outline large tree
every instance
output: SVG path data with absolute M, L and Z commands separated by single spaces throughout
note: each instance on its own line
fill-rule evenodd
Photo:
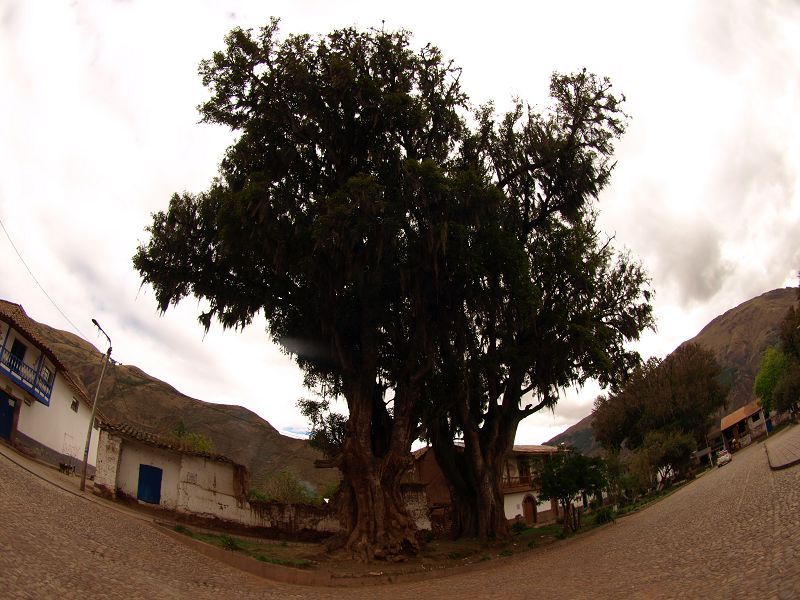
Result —
M 685 343 L 662 361 L 651 359 L 635 370 L 622 389 L 607 396 L 600 396 L 595 402 L 592 425 L 596 439 L 608 450 L 618 451 L 623 444 L 629 449 L 634 450 L 647 447 L 661 458 L 653 461 L 653 468 L 668 469 L 670 464 L 676 469 L 682 467 L 692 450 L 691 445 L 682 434 L 690 436 L 696 444 L 705 442 L 704 437 L 711 423 L 711 416 L 724 405 L 729 388 L 722 382 L 721 369 L 713 354 L 704 347 L 694 343 Z M 655 450 L 669 447 L 669 451 Z
M 520 105 L 498 119 L 490 106 L 477 113 L 478 131 L 464 147 L 467 159 L 480 164 L 502 195 L 498 210 L 467 249 L 468 259 L 456 262 L 468 270 L 451 285 L 461 290 L 448 314 L 450 335 L 440 337 L 438 378 L 430 383 L 429 395 L 436 400 L 424 420 L 438 460 L 448 480 L 453 501 L 454 534 L 488 538 L 508 535 L 501 486 L 503 464 L 513 445 L 518 425 L 527 416 L 556 404 L 562 389 L 596 376 L 604 385 L 617 381 L 638 362 L 638 355 L 624 347 L 652 322 L 646 274 L 628 255 L 614 253 L 609 241 L 596 231 L 594 202 L 611 177 L 613 142 L 623 131 L 625 116 L 609 82 L 584 72 L 552 76 L 553 109 L 542 114 Z M 455 437 L 463 437 L 463 448 L 453 442 Z
M 408 32 L 339 30 L 323 37 L 292 35 L 280 40 L 276 20 L 257 32 L 235 29 L 226 37 L 226 47 L 201 64 L 200 73 L 212 96 L 199 108 L 204 122 L 226 125 L 239 135 L 221 162 L 219 175 L 207 192 L 174 195 L 166 212 L 155 213 L 148 242 L 140 247 L 133 260 L 145 283 L 152 284 L 162 311 L 189 295 L 208 301 L 208 309 L 199 316 L 206 329 L 215 318 L 225 327 L 244 327 L 263 310 L 272 339 L 296 356 L 309 384 L 331 395 L 343 394 L 349 410 L 345 440 L 336 460 L 344 479 L 342 503 L 347 547 L 365 560 L 416 551 L 415 527 L 404 508 L 399 481 L 408 467 L 422 383 L 433 366 L 441 294 L 446 293 L 446 252 L 451 230 L 475 228 L 495 195 L 472 165 L 454 159 L 463 138 L 466 99 L 459 86 L 459 72 L 434 46 L 411 50 Z M 385 397 L 386 389 L 394 390 L 390 402 Z

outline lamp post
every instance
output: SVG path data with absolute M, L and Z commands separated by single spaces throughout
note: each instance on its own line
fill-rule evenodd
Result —
M 92 322 L 108 341 L 109 346 L 105 355 L 102 369 L 95 393 L 92 408 L 91 416 L 87 434 L 82 467 L 80 490 L 84 492 L 87 467 L 91 438 L 97 406 L 97 402 L 103 378 L 112 350 L 110 338 L 95 319 L 92 319 Z

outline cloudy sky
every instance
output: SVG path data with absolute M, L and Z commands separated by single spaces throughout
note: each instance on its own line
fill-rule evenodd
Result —
M 153 211 L 164 209 L 172 192 L 205 190 L 232 135 L 227 131 L 198 123 L 196 107 L 206 96 L 197 74 L 197 64 L 221 46 L 231 27 L 258 27 L 277 15 L 284 33 L 324 33 L 341 26 L 404 28 L 413 31 L 416 45 L 432 42 L 463 67 L 462 83 L 475 103 L 493 100 L 502 108 L 513 96 L 543 105 L 551 72 L 586 69 L 609 78 L 626 97 L 631 125 L 617 152 L 618 164 L 610 187 L 600 199 L 601 223 L 607 233 L 641 260 L 652 277 L 659 331 L 646 334 L 638 347 L 644 356 L 666 354 L 720 313 L 767 290 L 797 283 L 800 249 L 800 2 L 759 0 L 668 2 L 526 2 L 524 8 L 501 0 L 469 7 L 464 2 L 244 1 L 0 1 L 0 220 L 24 262 L 0 229 L 0 297 L 22 304 L 33 318 L 76 333 L 103 347 L 90 319 L 96 318 L 112 338 L 116 360 L 136 365 L 197 399 L 244 405 L 283 430 L 303 430 L 306 425 L 294 406 L 304 392 L 301 374 L 290 359 L 268 341 L 262 319 L 243 332 L 223 332 L 217 325 L 206 335 L 196 320 L 197 302 L 188 301 L 160 316 L 151 290 L 142 287 L 130 261 Z M 549 438 L 589 413 L 597 388 L 568 391 L 553 414 L 536 415 L 521 425 L 517 443 L 539 443 Z

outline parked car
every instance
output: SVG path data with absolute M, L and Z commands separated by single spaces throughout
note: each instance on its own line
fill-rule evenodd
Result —
M 732 460 L 731 454 L 726 450 L 723 449 L 717 453 L 717 467 L 720 467 L 728 463 Z

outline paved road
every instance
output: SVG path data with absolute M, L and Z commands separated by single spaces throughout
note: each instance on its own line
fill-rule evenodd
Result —
M 5 598 L 241 598 L 494 598 L 506 600 L 518 598 L 800 598 L 800 466 L 771 472 L 761 443 L 737 453 L 731 464 L 705 475 L 658 504 L 607 527 L 497 564 L 496 568 L 417 583 L 358 589 L 317 589 L 272 583 L 222 565 L 194 552 L 130 516 L 70 494 L 34 477 L 0 455 L 0 597 Z

